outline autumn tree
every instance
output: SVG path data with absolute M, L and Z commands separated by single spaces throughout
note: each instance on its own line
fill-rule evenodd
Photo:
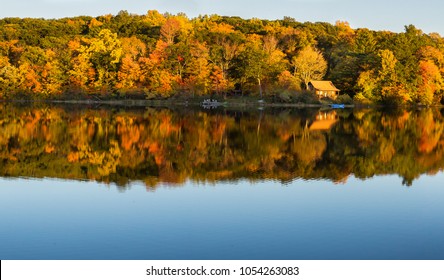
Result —
M 358 92 L 354 98 L 356 102 L 363 103 L 371 103 L 380 101 L 381 99 L 380 95 L 378 95 L 376 91 L 378 86 L 376 75 L 374 70 L 368 70 L 360 73 L 357 80 L 356 87 L 358 88 Z
M 87 51 L 87 47 L 90 41 L 88 40 L 78 38 L 73 40 L 68 43 L 68 48 L 71 55 L 71 60 L 70 62 L 71 66 L 69 72 L 69 76 L 70 88 L 76 90 L 87 91 L 95 80 L 96 72 L 89 58 Z
M 239 59 L 237 67 L 237 72 L 241 82 L 245 83 L 249 79 L 253 79 L 256 83 L 258 87 L 260 97 L 262 98 L 263 94 L 262 82 L 265 77 L 267 69 L 266 70 L 267 65 L 266 62 L 267 58 L 267 54 L 265 50 L 261 47 L 260 39 L 259 37 L 251 36 L 243 52 L 239 55 Z
M 0 96 L 8 95 L 17 91 L 20 86 L 22 79 L 20 75 L 18 67 L 20 58 L 22 53 L 23 53 L 24 49 L 18 45 L 18 40 L 12 40 L 8 41 L 0 42 Z
M 209 63 L 209 53 L 208 49 L 205 44 L 202 44 L 197 41 L 191 42 L 190 52 L 191 56 L 185 71 L 186 76 L 186 83 L 187 87 L 191 90 L 193 94 L 196 93 L 203 94 L 207 93 L 210 88 L 210 79 L 211 67 Z
M 205 15 L 190 19 L 184 14 L 174 15 L 151 10 L 142 16 L 121 11 L 116 15 L 86 16 L 58 19 L 5 18 L 0 20 L 0 90 L 11 96 L 19 92 L 41 98 L 67 91 L 71 93 L 84 92 L 100 92 L 104 93 L 132 91 L 145 92 L 151 97 L 159 96 L 167 97 L 180 92 L 204 93 L 226 91 L 236 88 L 252 91 L 277 93 L 281 88 L 298 90 L 307 85 L 310 80 L 323 79 L 326 74 L 344 92 L 355 96 L 356 100 L 381 103 L 402 104 L 411 102 L 427 104 L 439 102 L 443 93 L 441 79 L 444 74 L 444 39 L 437 33 L 426 34 L 412 25 L 408 25 L 402 33 L 369 30 L 364 28 L 354 29 L 346 22 L 339 21 L 333 25 L 325 22 L 303 23 L 287 17 L 282 20 L 243 19 L 239 17 Z
M 149 10 L 145 16 L 144 15 L 143 21 L 147 23 L 151 26 L 161 26 L 165 23 L 166 19 L 165 17 L 156 10 Z
M 20 85 L 24 91 L 47 95 L 61 93 L 63 83 L 66 79 L 62 70 L 62 68 L 55 52 L 49 49 L 45 50 L 38 47 L 32 47 L 28 46 L 23 52 L 19 61 L 20 66 L 18 67 L 21 81 Z
M 173 92 L 173 88 L 177 80 L 177 76 L 173 74 L 167 66 L 168 56 L 168 44 L 162 40 L 158 40 L 155 49 L 145 58 L 140 59 L 141 72 L 142 70 L 141 80 L 142 84 L 150 91 L 152 95 L 160 94 L 162 96 L 169 96 Z
M 118 81 L 116 85 L 116 88 L 124 90 L 128 90 L 135 89 L 139 87 L 142 80 L 142 72 L 140 64 L 140 60 L 145 56 L 146 50 L 146 45 L 140 40 L 135 37 L 125 38 L 121 39 L 122 45 L 122 58 L 117 76 L 118 76 Z
M 411 100 L 411 94 L 409 94 L 403 83 L 400 82 L 396 69 L 399 64 L 399 62 L 391 50 L 381 50 L 378 54 L 379 63 L 376 69 L 368 70 L 361 73 L 358 79 L 357 84 L 360 89 L 360 91 L 356 97 L 359 100 L 367 100 L 371 102 L 382 102 L 392 104 L 403 104 Z
M 236 67 L 235 72 L 240 83 L 244 84 L 250 82 L 254 82 L 258 88 L 260 97 L 262 98 L 264 87 L 272 84 L 277 81 L 279 74 L 285 69 L 286 63 L 283 52 L 278 48 L 276 39 L 269 36 L 262 37 L 257 35 L 252 35 L 247 38 L 244 50 L 238 55 L 236 62 Z
M 382 97 L 383 102 L 391 104 L 403 104 L 411 100 L 411 96 L 407 91 L 403 83 L 400 82 L 397 73 L 396 68 L 398 64 L 398 61 L 394 55 L 390 50 L 381 50 L 378 55 L 381 60 L 381 65 L 378 73 L 379 87 Z
M 173 18 L 168 18 L 162 26 L 160 31 L 163 39 L 168 45 L 172 45 L 174 42 L 175 37 L 177 36 L 180 31 L 181 27 L 180 23 L 177 19 Z
M 226 23 L 219 23 L 212 21 L 209 18 L 206 23 L 205 30 L 204 32 L 208 33 L 206 40 L 209 44 L 210 57 L 209 59 L 222 70 L 223 78 L 228 79 L 229 72 L 233 64 L 234 59 L 243 51 L 244 47 L 244 41 L 245 37 L 242 33 L 235 31 L 233 26 Z
M 7 57 L 1 56 L 0 57 L 0 95 L 1 97 L 9 95 L 11 92 L 15 92 L 20 85 L 21 78 L 20 76 L 19 69 L 9 63 L 9 59 Z
M 75 61 L 73 64 L 73 68 L 71 71 L 72 76 L 76 78 L 74 80 L 79 86 L 84 87 L 89 80 L 95 90 L 109 89 L 114 86 L 117 80 L 117 71 L 122 55 L 121 41 L 117 38 L 117 34 L 113 33 L 107 29 L 102 29 L 97 37 L 90 40 L 82 40 L 76 47 L 74 43 L 74 48 L 77 47 Z
M 93 39 L 86 50 L 91 62 L 95 67 L 97 71 L 97 78 L 95 84 L 96 88 L 100 88 L 104 87 L 107 88 L 115 84 L 118 64 L 122 56 L 122 52 L 121 43 L 116 34 L 106 29 L 104 29 L 99 33 L 98 38 Z
M 312 80 L 322 80 L 326 73 L 327 69 L 327 63 L 323 56 L 321 52 L 310 46 L 308 46 L 303 49 L 294 57 L 293 57 L 291 62 L 294 69 L 294 75 L 301 79 L 301 81 L 305 84 L 305 88 L 308 89 L 308 83 Z
M 417 57 L 421 60 L 427 60 L 432 62 L 441 70 L 444 66 L 444 53 L 442 52 L 438 49 L 432 46 L 425 46 L 421 48 L 420 48 L 417 53 Z
M 280 27 L 277 31 L 276 35 L 280 46 L 285 54 L 290 58 L 294 56 L 301 50 L 305 47 L 309 45 L 314 45 L 315 43 L 314 37 L 311 33 L 306 30 L 301 28 L 287 27 Z
M 285 59 L 285 55 L 279 47 L 278 45 L 278 41 L 274 35 L 269 34 L 262 38 L 263 45 L 262 47 L 266 54 L 267 76 L 270 80 L 274 80 L 275 82 L 277 76 L 283 71 L 287 68 L 288 61 Z
M 226 97 L 226 94 L 229 88 L 229 82 L 228 80 L 224 78 L 223 72 L 221 68 L 215 65 L 212 70 L 210 75 L 211 83 L 211 91 L 216 93 L 218 94 L 222 92 Z
M 444 81 L 442 77 L 438 67 L 432 61 L 428 60 L 421 60 L 419 64 L 419 75 L 421 79 L 418 89 L 416 101 L 422 104 L 427 105 L 432 105 L 434 102 L 435 94 L 442 89 L 444 85 Z

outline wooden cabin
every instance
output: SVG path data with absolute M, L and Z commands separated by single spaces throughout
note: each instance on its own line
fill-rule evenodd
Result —
M 338 97 L 340 90 L 336 88 L 332 82 L 330 81 L 314 81 L 314 80 L 309 82 L 309 90 L 314 91 L 318 97 L 319 98 L 326 98 L 326 97 L 330 98 L 334 100 Z

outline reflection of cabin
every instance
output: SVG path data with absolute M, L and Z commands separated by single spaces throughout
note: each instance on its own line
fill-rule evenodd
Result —
M 338 121 L 338 117 L 337 116 L 336 111 L 327 111 L 323 112 L 319 112 L 316 116 L 316 118 L 313 122 L 309 127 L 310 131 L 317 130 L 330 130 L 333 125 Z
M 323 98 L 328 97 L 332 99 L 336 99 L 339 94 L 340 89 L 337 89 L 331 81 L 310 81 L 309 84 L 309 90 L 314 91 L 318 97 L 319 98 Z

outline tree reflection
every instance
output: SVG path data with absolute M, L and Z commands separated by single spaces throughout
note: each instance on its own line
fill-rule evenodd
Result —
M 438 173 L 444 167 L 444 123 L 442 113 L 435 109 L 412 111 L 399 110 L 392 112 L 369 110 L 341 111 L 321 110 L 301 110 L 229 111 L 173 110 L 148 108 L 143 110 L 95 109 L 71 109 L 45 106 L 35 107 L 19 106 L 5 103 L 0 106 L 0 175 L 4 176 L 93 180 L 125 186 L 131 181 L 142 181 L 150 188 L 162 183 L 181 185 L 187 180 L 210 182 L 245 179 L 254 180 L 268 179 L 289 182 L 295 179 L 325 179 L 340 183 L 345 181 L 352 174 L 358 178 L 365 179 L 376 175 L 397 174 L 403 178 L 404 184 L 409 185 L 423 173 Z

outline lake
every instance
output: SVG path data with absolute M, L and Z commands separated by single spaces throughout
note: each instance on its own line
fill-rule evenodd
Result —
M 437 109 L 405 110 L 357 110 L 250 108 L 229 109 L 175 108 L 129 108 L 92 105 L 62 105 L 58 106 L 0 103 L 0 259 L 288 259 L 329 260 L 444 259 L 444 172 L 444 113 Z

